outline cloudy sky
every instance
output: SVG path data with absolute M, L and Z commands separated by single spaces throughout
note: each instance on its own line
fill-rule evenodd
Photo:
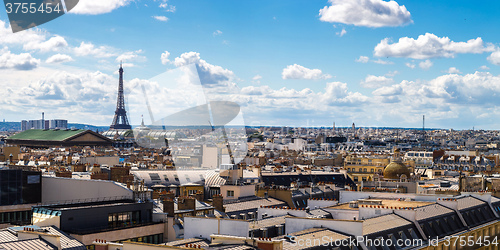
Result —
M 500 1 L 453 1 L 313 0 L 200 1 L 188 0 L 80 0 L 79 4 L 67 14 L 36 28 L 12 34 L 5 8 L 0 8 L 0 120 L 19 121 L 23 119 L 39 119 L 42 110 L 48 119 L 61 118 L 74 122 L 98 125 L 110 125 L 115 108 L 119 61 L 124 61 L 126 93 L 133 93 L 133 87 L 167 71 L 196 63 L 202 86 L 217 93 L 217 98 L 238 102 L 242 107 L 245 123 L 251 125 L 318 126 L 349 126 L 353 122 L 361 126 L 421 127 L 422 114 L 426 116 L 426 127 L 464 129 L 500 129 L 500 34 L 497 29 L 500 25 Z M 174 106 L 180 96 L 159 91 Z M 132 124 L 140 124 L 140 116 L 137 112 L 129 117 Z

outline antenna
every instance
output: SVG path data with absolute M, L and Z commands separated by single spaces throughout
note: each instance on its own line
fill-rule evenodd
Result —
M 425 141 L 425 115 L 423 115 L 423 121 L 422 128 L 422 132 L 424 143 Z

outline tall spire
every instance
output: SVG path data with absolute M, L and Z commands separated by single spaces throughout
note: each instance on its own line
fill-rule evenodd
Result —
M 110 127 L 110 129 L 131 129 L 131 127 L 128 121 L 126 114 L 123 89 L 123 73 L 122 62 L 120 62 L 119 75 L 119 84 L 118 89 L 117 106 L 115 111 L 115 115 L 112 123 Z

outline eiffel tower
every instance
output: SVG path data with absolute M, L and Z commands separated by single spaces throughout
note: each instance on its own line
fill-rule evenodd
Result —
M 126 114 L 124 98 L 123 87 L 123 70 L 122 65 L 120 62 L 119 75 L 119 83 L 118 92 L 117 105 L 115 113 L 112 124 L 110 125 L 110 129 L 127 129 L 125 130 L 131 129 L 131 125 L 129 124 L 128 119 Z

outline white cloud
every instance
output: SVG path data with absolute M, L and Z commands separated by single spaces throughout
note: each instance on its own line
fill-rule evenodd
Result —
M 165 22 L 169 20 L 168 19 L 166 16 L 152 16 L 153 18 L 159 21 Z
M 417 66 L 415 64 L 408 62 L 404 64 L 406 65 L 406 66 L 412 69 L 413 69 Z
M 371 62 L 378 64 L 386 65 L 391 64 L 393 64 L 393 62 L 380 59 L 376 60 L 371 60 Z M 357 59 L 355 59 L 356 62 L 365 63 L 366 63 L 370 62 L 370 58 L 366 56 L 361 56 Z
M 40 30 L 41 29 L 36 28 L 25 30 L 22 32 L 13 33 L 9 24 L 1 20 L 0 21 L 0 44 L 7 45 L 14 44 L 23 45 L 28 43 L 43 42 L 46 38 L 45 33 Z
M 165 9 L 166 12 L 172 12 L 172 13 L 176 11 L 176 7 L 165 2 L 164 2 L 160 4 L 159 7 Z
M 147 59 L 141 55 L 143 52 L 142 50 L 138 50 L 136 51 L 131 51 L 123 53 L 116 58 L 115 61 L 118 62 L 128 62 L 139 61 L 143 61 Z
M 497 49 L 497 50 L 493 52 L 490 56 L 488 56 L 487 60 L 491 63 L 496 65 L 500 65 L 500 49 Z
M 351 24 L 356 26 L 375 27 L 400 26 L 408 24 L 412 22 L 410 13 L 405 6 L 401 6 L 396 2 L 392 0 L 388 2 L 380 0 L 329 0 L 330 6 L 326 6 L 319 11 L 320 20 L 325 22 Z
M 344 36 L 347 32 L 344 27 L 343 29 L 342 27 L 342 30 L 341 31 L 336 33 L 339 37 L 340 37 Z
M 354 61 L 358 62 L 363 63 L 368 63 L 369 61 L 369 57 L 365 56 L 360 56 L 359 58 Z
M 0 69 L 6 69 L 27 70 L 31 70 L 35 68 L 40 64 L 40 60 L 32 57 L 31 54 L 27 53 L 15 54 L 11 53 L 7 47 L 4 47 L 4 48 L 0 50 Z
M 165 52 L 161 54 L 161 61 L 163 65 L 165 65 L 170 62 L 169 58 L 170 54 L 170 52 L 166 51 Z
M 50 57 L 46 60 L 46 63 L 62 63 L 67 62 L 74 61 L 71 56 L 64 54 L 57 54 Z
M 451 74 L 460 74 L 463 72 L 459 72 L 461 71 L 455 67 L 450 67 L 446 72 L 446 73 Z
M 46 113 L 55 114 L 61 117 L 65 117 L 69 119 L 73 122 L 77 122 L 95 124 L 107 124 L 111 121 L 116 102 L 116 88 L 110 88 L 110 84 L 118 84 L 118 79 L 100 72 L 88 73 L 78 73 L 76 74 L 60 71 L 44 77 L 39 80 L 31 82 L 25 86 L 13 87 L 7 87 L 7 93 L 11 93 L 9 102 L 0 100 L 0 104 L 8 110 L 22 110 L 23 114 L 38 113 L 41 106 Z
M 399 85 L 394 85 L 390 86 L 383 86 L 373 91 L 372 94 L 376 96 L 393 96 L 402 94 L 403 90 L 401 86 Z
M 42 52 L 57 51 L 68 46 L 68 44 L 64 38 L 60 36 L 57 35 L 52 37 L 48 40 L 43 42 L 37 41 L 32 41 L 24 44 L 23 49 L 26 50 L 38 50 Z
M 481 66 L 480 65 L 479 69 L 484 70 L 489 70 L 490 68 L 485 65 Z
M 128 5 L 133 0 L 105 0 L 107 1 L 99 0 L 83 0 L 78 3 L 69 13 L 77 14 L 81 14 L 94 15 L 108 13 L 118 8 Z
M 201 59 L 200 54 L 196 52 L 187 52 L 182 54 L 174 59 L 174 66 L 179 67 L 191 64 L 195 64 L 197 67 L 199 76 L 202 84 L 217 84 L 222 82 L 229 81 L 235 78 L 235 76 L 233 72 L 220 66 L 209 64 L 205 60 Z
M 459 53 L 472 53 L 479 54 L 485 52 L 489 52 L 494 50 L 494 45 L 490 44 L 484 44 L 483 40 L 479 37 L 475 39 L 468 40 L 467 42 L 456 42 L 452 41 L 447 37 L 439 37 L 430 33 L 426 33 L 425 35 L 421 35 L 416 39 L 405 37 L 400 38 L 398 42 L 389 44 L 390 40 L 387 38 L 383 39 L 374 49 L 374 55 L 380 57 L 401 57 L 417 59 L 426 59 L 443 57 L 452 58 Z
M 365 87 L 366 88 L 377 88 L 388 85 L 392 83 L 393 83 L 393 79 L 385 76 L 379 76 L 369 75 L 364 79 L 366 80 L 361 81 L 361 86 Z
M 386 76 L 392 77 L 400 73 L 396 70 L 394 71 L 389 71 L 386 75 Z
M 419 63 L 419 67 L 425 70 L 427 70 L 434 65 L 433 64 L 430 60 L 426 60 L 424 61 L 423 61 Z
M 219 30 L 217 30 L 213 32 L 213 36 L 218 36 L 223 34 L 223 32 Z
M 260 84 L 260 79 L 261 81 L 262 77 L 261 75 L 254 75 L 256 76 L 252 77 L 252 82 Z
M 111 48 L 103 46 L 96 47 L 95 45 L 90 42 L 86 43 L 87 42 L 81 42 L 80 46 L 74 48 L 74 53 L 78 56 L 93 56 L 99 58 L 111 57 L 116 56 L 116 54 L 111 52 L 110 53 Z
M 377 60 L 372 62 L 379 64 L 385 65 L 394 64 L 393 62 L 380 59 Z
M 310 80 L 327 79 L 331 78 L 332 76 L 328 74 L 323 74 L 323 72 L 319 69 L 310 69 L 297 64 L 293 64 L 295 65 L 289 65 L 285 68 L 283 69 L 282 74 L 282 78 L 285 79 L 306 79 Z

